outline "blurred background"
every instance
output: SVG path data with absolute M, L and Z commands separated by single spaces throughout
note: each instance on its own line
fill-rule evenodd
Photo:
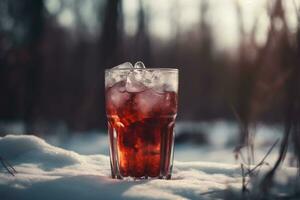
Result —
M 180 70 L 179 97 L 179 108 L 176 140 L 179 158 L 186 158 L 186 153 L 199 155 L 181 144 L 186 144 L 205 147 L 205 152 L 209 148 L 227 148 L 230 153 L 234 145 L 243 140 L 243 136 L 238 134 L 241 126 L 245 125 L 255 132 L 260 133 L 258 137 L 271 139 L 260 143 L 265 147 L 273 143 L 274 135 L 281 137 L 285 115 L 283 113 L 287 105 L 287 83 L 291 83 L 293 74 L 299 64 L 299 16 L 300 0 L 164 0 L 160 1 L 130 0 L 0 0 L 0 135 L 25 133 L 39 135 L 58 145 L 85 153 L 98 153 L 97 146 L 106 149 L 106 138 L 99 139 L 99 135 L 106 132 L 106 120 L 104 106 L 104 70 L 124 62 L 143 61 L 147 67 L 174 67 Z M 207 160 L 217 160 L 214 155 L 221 155 L 220 151 L 214 152 Z M 85 149 L 92 142 L 96 143 L 94 149 Z M 92 136 L 85 140 L 83 135 L 88 133 Z M 73 135 L 78 135 L 72 140 Z

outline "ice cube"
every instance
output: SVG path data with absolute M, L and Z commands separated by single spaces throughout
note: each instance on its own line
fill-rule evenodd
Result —
M 160 71 L 153 71 L 152 75 L 150 79 L 150 82 L 149 87 L 150 87 L 155 90 L 155 91 L 159 93 L 163 93 L 164 91 L 163 72 L 162 74 Z
M 112 71 L 106 71 L 105 78 L 105 87 L 110 87 L 117 83 L 122 81 L 126 81 L 127 76 L 129 72 L 128 70 L 114 70 Z
M 130 62 L 127 62 L 123 63 L 112 68 L 113 69 L 129 69 L 134 68 L 132 64 Z
M 128 75 L 126 81 L 126 91 L 129 92 L 140 92 L 145 90 L 146 88 L 142 81 L 143 81 L 143 72 L 138 70 L 132 70 Z
M 123 81 L 117 83 L 111 87 L 106 91 L 106 96 L 107 100 L 106 101 L 113 105 L 114 109 L 118 109 L 122 107 L 130 98 L 131 95 L 127 92 L 125 90 L 125 82 Z
M 136 109 L 143 114 L 143 116 L 147 117 L 151 116 L 160 111 L 161 107 L 160 109 L 161 106 L 164 102 L 164 95 L 162 94 L 160 94 L 151 89 L 148 89 L 136 95 L 134 100 L 136 105 Z
M 144 86 L 148 88 L 151 87 L 151 83 L 152 71 L 146 70 L 135 70 L 138 71 L 139 75 L 138 73 L 137 76 L 136 76 L 138 80 L 144 84 Z
M 131 69 L 133 69 L 133 67 L 131 63 L 130 62 L 126 62 L 112 68 L 112 70 L 107 70 L 105 73 L 105 87 L 110 87 L 114 85 L 116 83 L 122 81 L 126 81 L 127 76 Z M 115 69 L 123 69 L 121 70 L 113 70 Z
M 135 105 L 135 108 L 139 114 L 140 117 L 144 118 L 163 115 L 175 115 L 177 111 L 177 94 L 174 92 L 169 92 L 159 93 L 152 89 L 148 89 L 144 91 L 139 93 L 138 93 L 133 97 Z
M 173 92 L 177 92 L 178 88 L 177 87 L 178 83 L 178 79 L 177 76 L 174 76 L 174 73 L 170 73 L 157 71 L 154 71 L 152 76 L 151 78 L 151 82 L 149 86 L 149 87 L 153 88 L 156 92 L 161 93 L 175 91 Z
M 140 68 L 141 69 L 146 68 L 143 62 L 139 61 L 134 64 L 134 68 Z

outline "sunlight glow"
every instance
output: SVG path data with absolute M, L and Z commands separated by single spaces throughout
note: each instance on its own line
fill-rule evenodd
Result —
M 100 27 L 98 27 L 99 23 L 98 16 L 97 10 L 98 12 L 98 6 L 96 6 L 96 4 L 94 0 L 85 0 L 84 3 L 80 2 L 79 12 L 82 20 L 90 33 L 97 32 L 96 30 Z
M 219 1 L 213 0 L 215 1 L 210 1 L 210 7 L 207 18 L 208 22 L 211 26 L 212 28 L 215 41 L 215 46 L 220 50 L 235 48 L 237 47 L 239 39 L 238 25 L 236 15 L 234 4 L 233 5 L 232 0 L 223 0 L 222 3 Z
M 270 19 L 266 11 L 259 16 L 257 23 L 257 29 L 255 35 L 255 41 L 258 46 L 263 46 L 266 42 L 268 33 L 270 26 Z
M 47 11 L 51 14 L 57 14 L 59 11 L 61 7 L 61 1 L 59 0 L 45 0 L 45 6 Z
M 124 22 L 124 28 L 127 35 L 133 36 L 136 34 L 138 26 L 138 19 L 139 1 L 137 0 L 124 0 L 123 2 L 123 6 Z
M 67 9 L 69 8 L 65 9 L 58 15 L 58 22 L 62 25 L 67 27 L 71 27 L 73 26 L 75 22 L 75 18 L 74 14 L 71 9 Z
M 176 9 L 180 10 L 178 21 L 180 29 L 181 27 L 182 31 L 184 31 L 191 28 L 198 23 L 199 23 L 200 18 L 201 18 L 199 10 L 200 9 L 200 5 L 199 5 L 201 1 L 189 0 L 179 0 L 178 3 L 178 8 Z
M 295 33 L 297 30 L 299 23 L 298 25 L 297 13 L 297 9 L 299 13 L 300 11 L 300 0 L 285 0 L 287 1 L 283 1 L 283 6 L 285 10 L 286 10 L 285 15 L 287 21 L 287 25 L 291 33 Z
M 174 3 L 174 0 L 169 0 L 171 1 L 160 1 L 158 4 L 157 1 L 143 1 L 144 5 L 148 8 L 149 16 L 149 32 L 155 37 L 157 37 L 166 40 L 172 40 L 175 34 L 176 33 L 172 32 L 173 28 L 172 30 L 171 18 L 170 20 L 171 13 L 172 3 Z
M 205 18 L 206 22 L 211 28 L 215 46 L 218 50 L 223 50 L 235 48 L 239 45 L 240 38 L 239 21 L 241 19 L 244 27 L 245 33 L 249 35 L 256 23 L 255 41 L 259 46 L 265 43 L 270 23 L 268 12 L 266 8 L 272 1 L 264 0 L 171 0 L 155 1 L 139 0 L 122 0 L 124 22 L 124 30 L 127 35 L 134 37 L 138 31 L 139 13 L 140 5 L 144 9 L 146 28 L 149 32 L 151 37 L 155 37 L 164 41 L 170 41 L 174 39 L 178 33 L 183 33 L 192 31 L 196 34 L 202 31 L 194 27 L 200 27 L 201 20 L 201 2 L 206 1 L 208 4 L 208 9 Z M 93 0 L 80 1 L 72 0 L 67 1 L 55 0 L 45 0 L 45 7 L 49 14 L 54 15 L 60 25 L 68 28 L 72 28 L 79 24 L 87 28 L 88 33 L 99 33 L 100 28 L 99 17 L 99 9 L 103 3 Z M 300 8 L 300 0 L 283 0 L 283 6 L 285 10 L 285 15 L 290 33 L 295 33 L 298 27 L 298 22 L 296 10 Z M 283 26 L 282 21 L 276 20 L 274 25 L 278 30 Z M 237 5 L 240 6 L 242 16 L 237 16 Z

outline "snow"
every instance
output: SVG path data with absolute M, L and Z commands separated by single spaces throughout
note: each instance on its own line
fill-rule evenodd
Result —
M 220 121 L 208 122 L 177 122 L 175 129 L 176 136 L 187 133 L 198 134 L 203 134 L 203 137 L 207 138 L 207 144 L 192 144 L 187 142 L 175 144 L 175 160 L 186 161 L 190 161 L 199 160 L 203 161 L 233 164 L 239 163 L 235 159 L 233 151 L 238 143 L 239 136 L 238 135 L 239 128 L 237 124 L 233 122 L 218 120 Z M 107 155 L 109 154 L 107 133 L 103 133 L 95 131 L 61 134 L 65 131 L 56 131 L 58 134 L 48 134 L 44 136 L 47 142 L 53 145 L 87 155 L 94 154 L 100 154 Z M 259 124 L 255 129 L 256 133 L 255 142 L 255 163 L 257 163 L 261 160 L 272 145 L 278 138 L 282 138 L 283 127 L 279 125 L 273 125 Z M 274 164 L 277 158 L 279 149 L 279 145 L 276 145 L 272 152 L 269 155 L 266 161 L 271 164 Z M 285 165 L 290 166 L 296 166 L 296 163 L 292 160 L 293 156 L 292 149 L 289 149 L 286 158 Z M 4 132 L 9 133 L 10 129 Z
M 215 121 L 197 121 L 193 122 L 189 121 L 180 121 L 176 122 L 175 130 L 176 136 L 184 135 L 186 133 L 191 133 L 192 137 L 201 134 L 207 141 L 207 143 L 198 144 L 194 144 L 187 142 L 175 144 L 175 160 L 186 161 L 192 161 L 197 160 L 233 164 L 237 164 L 234 156 L 233 151 L 238 143 L 239 137 L 239 128 L 237 123 L 233 121 L 217 120 Z M 107 134 L 98 130 L 91 130 L 84 132 L 76 132 L 69 130 L 63 122 L 57 122 L 55 123 L 46 123 L 38 124 L 39 128 L 36 132 L 50 144 L 66 149 L 74 151 L 84 155 L 98 154 L 109 155 Z M 256 132 L 255 143 L 255 163 L 257 163 L 261 160 L 272 145 L 278 138 L 282 138 L 283 128 L 282 124 L 257 124 L 257 126 L 251 128 L 250 132 Z M 0 121 L 0 134 L 21 134 L 26 132 L 24 122 L 18 121 L 9 123 Z M 296 166 L 296 162 L 294 161 L 293 150 L 289 148 L 284 165 L 289 166 Z M 272 164 L 276 161 L 279 149 L 279 145 L 277 144 L 267 159 L 268 163 Z
M 75 199 L 119 199 L 123 198 L 128 199 L 209 199 L 222 198 L 227 190 L 239 192 L 241 188 L 241 171 L 239 165 L 220 163 L 192 161 L 194 162 L 183 162 L 175 161 L 172 180 L 161 180 L 157 179 L 136 181 L 127 181 L 112 179 L 110 177 L 110 167 L 108 157 L 100 154 L 96 155 L 83 155 L 75 152 L 50 145 L 43 140 L 35 136 L 23 135 L 8 135 L 4 137 L 0 137 L 0 155 L 7 160 L 14 166 L 18 173 L 14 177 L 7 173 L 0 164 L 0 196 L 2 200 L 11 199 Z M 280 180 L 286 180 L 296 172 L 296 168 L 285 168 L 280 175 Z

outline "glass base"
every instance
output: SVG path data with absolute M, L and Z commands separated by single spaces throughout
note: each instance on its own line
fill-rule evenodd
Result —
M 159 179 L 170 180 L 171 178 L 171 174 L 170 174 L 163 176 L 152 177 L 146 176 L 138 177 L 134 177 L 126 176 L 128 177 L 123 177 L 120 175 L 115 175 L 114 176 L 113 171 L 111 177 L 114 179 L 119 179 L 128 181 L 132 181 L 147 180 L 152 180 Z

